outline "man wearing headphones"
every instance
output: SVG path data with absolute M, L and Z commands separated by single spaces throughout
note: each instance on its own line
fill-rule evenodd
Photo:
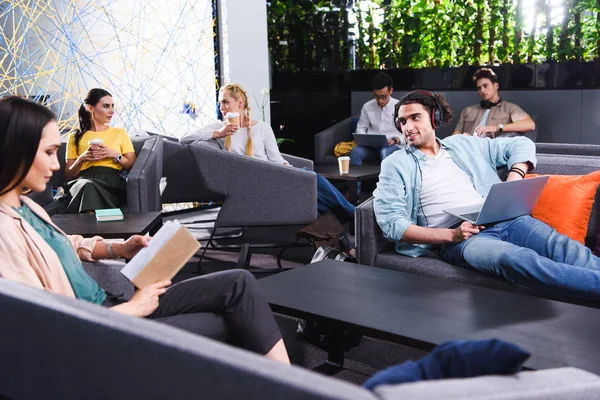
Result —
M 507 137 L 520 136 L 535 129 L 535 123 L 527 113 L 516 104 L 504 101 L 500 97 L 498 93 L 499 86 L 496 74 L 489 68 L 480 68 L 473 76 L 473 80 L 476 84 L 478 92 L 482 99 L 480 103 L 466 108 L 462 112 L 458 123 L 453 134 L 465 134 L 483 137 Z
M 495 169 L 506 166 L 510 169 L 507 180 L 521 179 L 536 165 L 535 144 L 527 138 L 520 137 L 485 140 L 465 135 L 453 135 L 439 141 L 435 129 L 451 121 L 452 112 L 444 96 L 424 91 L 413 91 L 401 98 L 395 109 L 396 128 L 406 137 L 407 147 L 397 151 L 382 161 L 378 184 L 374 194 L 374 208 L 376 219 L 385 237 L 395 242 L 396 251 L 403 255 L 415 257 L 430 254 L 433 249 L 445 262 L 497 276 L 547 292 L 596 299 L 600 299 L 600 259 L 580 243 L 560 234 L 543 222 L 530 216 L 525 216 L 484 226 L 476 226 L 445 213 L 443 210 L 456 206 L 481 203 L 493 184 L 501 182 Z

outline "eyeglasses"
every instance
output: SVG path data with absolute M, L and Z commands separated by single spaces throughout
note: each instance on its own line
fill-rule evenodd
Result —
M 384 101 L 388 99 L 390 96 L 390 94 L 386 94 L 384 95 L 374 95 L 375 99 Z

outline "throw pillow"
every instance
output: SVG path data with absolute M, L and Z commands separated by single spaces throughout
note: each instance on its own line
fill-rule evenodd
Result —
M 519 372 L 524 361 L 531 355 L 516 345 L 496 339 L 473 341 L 451 341 L 440 345 L 427 355 L 417 361 L 409 361 L 383 370 L 374 375 L 362 385 L 371 391 L 377 386 L 383 384 L 398 384 L 425 380 L 459 378 L 464 378 L 495 374 L 509 374 Z
M 597 188 L 600 183 L 600 170 L 584 175 L 551 175 L 531 215 L 541 220 L 555 229 L 560 233 L 585 245 L 585 240 L 590 216 Z M 525 177 L 533 177 L 539 175 L 529 174 Z

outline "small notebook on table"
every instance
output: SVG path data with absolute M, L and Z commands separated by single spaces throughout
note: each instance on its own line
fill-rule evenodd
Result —
M 114 221 L 123 220 L 124 216 L 122 212 L 119 208 L 113 208 L 111 209 L 101 209 L 95 210 L 96 218 L 98 222 L 107 221 Z
M 160 281 L 172 279 L 175 275 L 198 250 L 201 247 L 199 243 L 186 228 L 177 221 L 167 221 L 150 241 L 148 246 L 139 251 L 120 272 L 131 281 L 139 289 Z

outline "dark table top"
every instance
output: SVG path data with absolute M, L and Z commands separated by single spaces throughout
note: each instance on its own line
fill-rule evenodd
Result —
M 600 370 L 600 309 L 582 306 L 411 274 L 330 260 L 326 260 L 260 279 L 259 283 L 274 311 L 299 317 L 312 316 L 322 317 L 366 328 L 366 333 L 382 333 L 385 338 L 425 350 L 449 340 L 497 338 L 517 344 L 533 354 L 525 365 L 533 369 L 573 366 L 598 374 Z
M 359 181 L 376 178 L 379 176 L 380 170 L 380 165 L 350 165 L 349 172 L 348 174 L 339 174 L 339 164 L 327 163 L 325 164 L 315 164 L 315 172 L 317 172 L 327 179 L 334 179 L 354 181 Z
M 109 221 L 97 222 L 95 214 L 58 214 L 51 217 L 52 221 L 67 234 L 77 234 L 85 237 L 100 236 L 104 238 L 127 238 L 132 235 L 137 234 L 143 235 L 149 232 L 155 227 L 162 225 L 162 215 L 159 211 L 135 213 L 124 212 L 124 219 L 119 221 Z

